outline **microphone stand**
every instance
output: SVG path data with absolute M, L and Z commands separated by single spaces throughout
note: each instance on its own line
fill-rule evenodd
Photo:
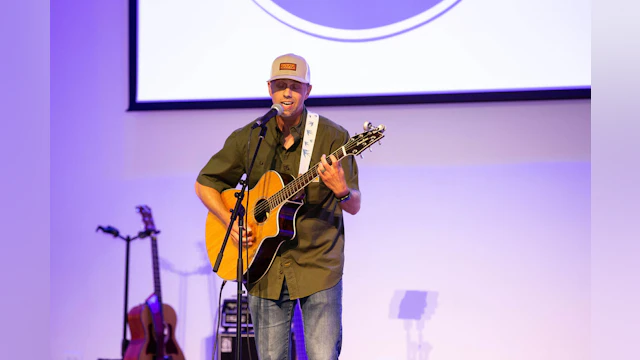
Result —
M 241 187 L 240 191 L 235 194 L 237 200 L 230 219 L 230 223 L 228 227 L 215 263 L 213 269 L 214 273 L 218 271 L 227 242 L 235 221 L 238 217 L 239 233 L 237 272 L 237 307 L 236 330 L 237 341 L 236 342 L 236 359 L 240 360 L 242 349 L 241 345 L 242 339 L 241 326 L 242 304 L 243 263 L 242 256 L 242 245 L 245 209 L 242 204 L 249 179 L 254 164 L 262 141 L 266 134 L 266 121 L 259 125 L 261 129 L 257 145 L 254 154 L 247 172 L 245 180 L 240 180 Z M 247 335 L 247 342 L 249 340 Z
M 121 346 L 121 354 L 123 359 L 130 341 L 126 338 L 126 334 L 128 315 L 128 296 L 129 274 L 130 245 L 133 240 L 146 237 L 151 234 L 147 231 L 141 231 L 134 238 L 129 235 L 125 237 L 120 235 L 119 231 L 111 226 L 103 227 L 99 225 L 96 231 L 100 230 L 105 233 L 111 234 L 115 238 L 119 238 L 125 240 L 126 244 L 125 267 L 124 308 L 123 332 Z

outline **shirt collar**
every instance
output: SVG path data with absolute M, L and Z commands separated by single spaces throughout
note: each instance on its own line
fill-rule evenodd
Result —
M 306 106 L 305 106 L 301 115 L 300 122 L 296 125 L 290 128 L 290 132 L 294 138 L 294 144 L 297 144 L 301 139 L 303 135 L 306 126 L 307 112 Z M 282 133 L 278 126 L 276 121 L 273 121 L 274 126 L 273 127 L 274 134 L 275 134 L 277 139 L 279 139 Z

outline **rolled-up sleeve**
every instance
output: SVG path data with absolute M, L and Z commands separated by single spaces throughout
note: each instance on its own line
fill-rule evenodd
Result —
M 197 182 L 201 184 L 215 189 L 220 192 L 236 186 L 244 173 L 244 169 L 238 143 L 238 134 L 241 129 L 237 129 L 227 139 L 222 149 L 211 157 L 207 164 L 203 168 L 200 172 L 197 178 Z

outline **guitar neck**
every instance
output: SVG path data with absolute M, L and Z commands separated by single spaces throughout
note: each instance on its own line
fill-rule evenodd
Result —
M 317 163 L 306 172 L 289 183 L 284 188 L 277 192 L 267 199 L 269 205 L 272 209 L 278 206 L 292 197 L 309 184 L 318 176 L 318 167 L 319 163 Z M 340 161 L 349 154 L 347 150 L 348 144 L 346 144 L 335 151 L 330 155 L 333 155 Z M 329 156 L 327 156 L 327 160 L 329 161 Z
M 158 256 L 158 252 L 157 239 L 155 235 L 151 235 L 150 237 L 152 253 L 153 268 L 154 280 L 154 292 L 156 295 L 160 304 L 162 304 L 162 297 L 161 288 L 160 273 Z

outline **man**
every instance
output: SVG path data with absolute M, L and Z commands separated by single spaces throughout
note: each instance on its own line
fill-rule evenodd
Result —
M 274 104 L 282 104 L 283 112 L 266 123 L 267 130 L 248 182 L 248 188 L 252 189 L 266 171 L 273 170 L 296 177 L 309 169 L 300 167 L 303 150 L 312 150 L 310 160 L 305 160 L 309 168 L 318 163 L 319 181 L 311 182 L 304 190 L 304 202 L 296 216 L 296 234 L 293 240 L 284 242 L 266 274 L 258 282 L 246 284 L 255 333 L 258 352 L 261 360 L 286 359 L 289 350 L 291 321 L 294 307 L 299 300 L 304 322 L 304 331 L 307 355 L 312 360 L 336 360 L 340 354 L 342 335 L 342 275 L 344 263 L 344 234 L 343 211 L 356 215 L 360 208 L 361 198 L 358 186 L 358 172 L 355 158 L 349 155 L 340 162 L 332 154 L 349 140 L 349 134 L 345 129 L 326 118 L 308 113 L 304 103 L 311 91 L 309 66 L 305 59 L 295 54 L 286 54 L 274 59 L 268 84 L 268 91 Z M 196 192 L 208 210 L 225 224 L 230 222 L 229 208 L 222 203 L 220 192 L 235 187 L 248 168 L 258 142 L 259 130 L 251 131 L 254 121 L 231 133 L 220 151 L 213 156 L 200 173 L 195 184 Z M 244 247 L 256 245 L 260 240 L 255 238 L 252 228 L 247 228 L 242 243 Z M 237 221 L 231 233 L 231 239 L 238 244 L 239 235 Z M 316 134 L 314 139 L 305 137 L 307 132 Z M 249 150 L 247 144 L 251 136 Z

